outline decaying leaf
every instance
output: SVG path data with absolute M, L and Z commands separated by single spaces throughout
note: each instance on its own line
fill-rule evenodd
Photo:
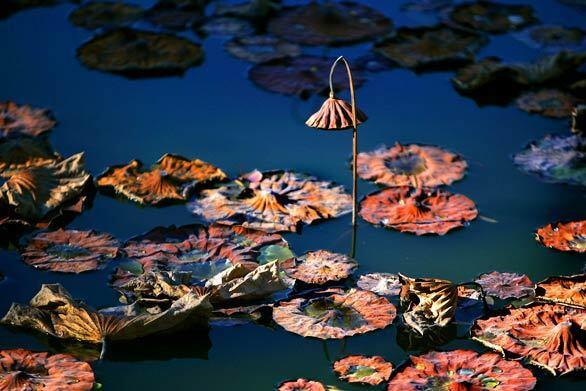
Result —
M 551 89 L 547 89 L 534 92 L 529 92 L 524 94 L 517 99 L 515 103 L 518 108 L 526 112 L 539 114 L 548 117 L 561 118 L 565 118 L 569 117 L 574 106 L 577 104 L 578 100 L 572 96 L 559 90 Z
M 90 30 L 94 30 L 102 28 L 112 28 L 126 26 L 138 21 L 143 15 L 143 9 L 138 6 L 130 4 L 98 1 L 87 3 L 74 10 L 69 16 L 69 20 L 73 25 Z
M 72 339 L 84 342 L 99 344 L 107 340 L 112 341 L 132 340 L 185 327 L 196 325 L 206 325 L 212 310 L 208 295 L 201 296 L 195 293 L 190 293 L 173 302 L 168 308 L 145 308 L 139 301 L 127 306 L 115 307 L 96 311 L 83 303 L 75 300 L 60 284 L 44 284 L 28 305 L 13 304 L 0 323 L 34 330 L 61 339 Z
M 536 240 L 544 246 L 561 251 L 571 251 L 581 253 L 586 252 L 586 220 L 578 221 L 562 223 L 560 222 L 547 225 L 538 229 L 536 235 Z M 586 164 L 582 169 L 584 172 L 584 185 L 586 185 Z
M 402 305 L 407 309 L 403 314 L 403 318 L 406 324 L 421 334 L 425 334 L 428 329 L 447 326 L 454 318 L 457 309 L 458 291 L 456 285 L 449 281 L 445 280 L 429 278 L 409 278 L 399 273 L 399 278 L 402 284 L 400 296 Z
M 354 126 L 353 110 L 351 104 L 341 99 L 332 96 L 326 99 L 319 110 L 310 116 L 306 123 L 309 127 L 313 127 L 321 130 L 336 131 L 348 129 Z M 356 125 L 358 126 L 367 120 L 367 116 L 358 108 L 356 108 Z
M 177 276 L 173 273 L 154 269 L 143 273 L 132 278 L 128 278 L 117 282 L 116 289 L 122 293 L 126 302 L 133 302 L 140 299 L 162 302 L 172 302 L 195 290 L 190 286 L 183 283 L 182 279 L 175 278 L 184 276 Z
M 474 339 L 491 348 L 501 352 L 507 352 L 528 359 L 530 363 L 543 368 L 555 375 L 560 374 L 565 374 L 586 369 L 586 342 L 584 338 L 586 323 L 586 311 L 559 305 L 545 304 L 522 308 L 510 308 L 504 314 L 477 321 L 472 330 L 472 335 Z
M 517 361 L 506 360 L 498 355 L 493 353 L 480 354 L 469 350 L 456 350 L 444 352 L 431 352 L 421 356 L 411 356 L 409 365 L 392 378 L 386 391 L 446 390 L 456 391 L 475 390 L 529 391 L 534 388 L 537 380 L 529 370 L 525 368 Z
M 61 158 L 53 149 L 44 137 L 31 138 L 27 137 L 26 138 L 8 139 L 0 140 L 0 177 L 8 177 L 11 171 L 16 171 L 56 163 Z
M 282 382 L 278 386 L 278 391 L 326 391 L 325 387 L 322 383 L 315 381 L 300 378 L 296 380 L 290 380 Z
M 34 108 L 28 105 L 19 105 L 10 101 L 0 102 L 0 140 L 7 138 L 16 138 L 25 136 L 34 137 L 47 133 L 57 124 L 49 110 Z
M 388 380 L 393 370 L 393 365 L 379 356 L 373 356 L 351 355 L 337 361 L 333 364 L 334 372 L 343 380 L 352 383 L 360 383 L 374 385 L 380 384 Z
M 271 34 L 281 37 L 289 41 L 305 45 L 337 45 L 354 43 L 380 37 L 391 31 L 392 23 L 385 15 L 365 5 L 349 1 L 320 3 L 311 1 L 310 4 L 284 8 L 269 22 L 268 29 Z
M 277 60 L 289 57 L 295 57 L 301 55 L 301 48 L 297 45 L 274 37 L 268 36 L 257 35 L 253 36 L 236 37 L 226 43 L 225 48 L 228 53 L 237 58 L 255 63 L 263 63 L 269 61 Z
M 342 186 L 336 186 L 330 182 L 317 180 L 313 177 L 297 173 L 282 171 L 274 171 L 264 172 L 254 171 L 232 182 L 215 189 L 201 191 L 202 197 L 190 204 L 190 208 L 194 214 L 202 215 L 205 219 L 223 224 L 237 224 L 249 228 L 257 229 L 269 232 L 284 231 L 296 231 L 302 223 L 309 224 L 320 219 L 335 218 L 351 211 L 351 197 L 345 193 Z
M 370 223 L 380 225 L 400 231 L 413 233 L 417 235 L 432 234 L 443 235 L 453 229 L 465 226 L 470 221 L 477 217 L 478 212 L 473 201 L 463 195 L 450 193 L 442 189 L 415 188 L 404 186 L 400 186 L 382 190 L 366 196 L 360 203 L 360 216 Z
M 300 257 L 282 263 L 281 267 L 288 276 L 308 284 L 322 285 L 331 282 L 341 281 L 349 277 L 358 266 L 357 262 L 353 259 L 343 254 L 334 253 L 324 250 L 309 252 Z
M 503 300 L 512 299 L 517 299 L 529 296 L 534 296 L 535 292 L 535 284 L 530 280 L 528 276 L 515 273 L 500 272 L 494 271 L 493 272 L 482 274 L 474 281 L 482 286 L 483 290 L 487 295 L 497 297 Z
M 309 299 L 298 298 L 287 302 L 282 302 L 273 309 L 273 320 L 288 331 L 306 337 L 312 337 L 322 339 L 339 339 L 384 328 L 391 324 L 396 316 L 396 307 L 386 299 L 378 296 L 371 292 L 353 289 L 346 292 L 339 289 L 332 289 L 324 292 L 322 296 Z
M 39 269 L 69 273 L 79 273 L 102 268 L 111 259 L 116 258 L 119 254 L 119 243 L 112 235 L 89 231 L 66 230 L 60 229 L 56 231 L 40 233 L 31 238 L 21 252 L 22 260 L 29 265 Z
M 449 20 L 457 25 L 476 31 L 481 31 L 495 34 L 518 30 L 537 21 L 532 7 L 525 5 L 513 5 L 481 0 L 473 3 L 465 3 L 454 7 L 449 14 Z
M 169 154 L 165 154 L 149 169 L 144 169 L 141 161 L 135 160 L 126 165 L 112 166 L 97 178 L 97 186 L 103 189 L 110 190 L 142 205 L 149 205 L 153 206 L 186 201 L 196 186 L 211 182 L 225 180 L 226 174 L 218 168 L 198 159 L 190 160 L 181 156 Z
M 46 352 L 38 353 L 23 349 L 0 350 L 0 391 L 28 391 L 45 390 L 50 391 L 54 390 L 89 391 L 93 389 L 95 379 L 93 371 L 89 364 L 66 354 L 56 354 L 52 355 Z
M 373 181 L 378 184 L 389 186 L 408 186 L 416 184 L 427 187 L 433 187 L 450 184 L 463 178 L 468 164 L 461 156 L 434 146 L 419 145 L 415 144 L 404 145 L 397 143 L 392 148 L 382 147 L 373 151 L 359 153 L 357 159 L 357 173 L 362 179 Z
M 370 273 L 372 274 L 361 275 L 357 282 L 357 286 L 361 289 L 373 292 L 379 295 L 388 297 L 400 295 L 402 285 L 398 276 L 399 275 L 388 273 Z
M 566 276 L 550 277 L 540 282 L 537 286 L 537 291 L 538 299 L 559 304 L 586 309 L 586 274 L 579 274 L 572 276 Z

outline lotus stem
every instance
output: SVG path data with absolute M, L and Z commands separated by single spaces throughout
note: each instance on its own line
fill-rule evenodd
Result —
M 99 360 L 101 360 L 105 357 L 106 351 L 106 338 L 104 337 L 101 342 L 101 349 L 100 353 Z
M 351 98 L 353 129 L 353 147 L 352 151 L 353 155 L 353 162 L 352 166 L 353 174 L 353 185 L 352 196 L 353 200 L 352 219 L 352 225 L 355 226 L 356 222 L 357 196 L 357 159 L 358 139 L 356 113 L 356 101 L 352 73 L 348 62 L 342 55 L 336 59 L 331 68 L 329 76 L 330 94 L 330 98 L 334 98 L 333 75 L 334 71 L 338 63 L 342 61 L 346 68 Z

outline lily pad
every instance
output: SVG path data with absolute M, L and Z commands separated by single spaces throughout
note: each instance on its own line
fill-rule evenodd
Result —
M 252 35 L 255 33 L 255 29 L 249 21 L 236 18 L 226 17 L 214 17 L 209 20 L 199 27 L 199 31 L 205 34 L 205 35 L 237 37 L 242 37 Z
M 529 28 L 522 32 L 517 34 L 517 38 L 524 42 L 529 46 L 550 51 L 569 50 L 575 50 L 577 51 L 586 49 L 586 31 L 578 28 L 572 28 L 555 25 L 539 25 Z
M 316 381 L 304 379 L 305 378 L 300 378 L 296 380 L 290 380 L 282 382 L 278 386 L 277 391 L 326 391 L 326 387 L 321 383 Z
M 518 5 L 498 3 L 490 1 L 479 1 L 472 3 L 465 3 L 454 7 L 449 14 L 449 20 L 455 24 L 476 31 L 481 31 L 494 34 L 504 33 L 521 29 L 537 21 L 532 7 L 525 5 Z
M 547 117 L 560 118 L 566 118 L 570 116 L 572 111 L 578 100 L 573 96 L 559 90 L 551 89 L 546 89 L 535 92 L 528 92 L 519 97 L 516 101 L 516 106 L 520 109 L 529 113 L 536 113 Z
M 201 46 L 186 39 L 170 35 L 126 28 L 122 28 L 106 32 L 91 39 L 77 50 L 77 57 L 83 64 L 89 68 L 121 75 L 132 78 L 177 75 L 183 74 L 188 68 L 196 66 L 203 62 L 204 54 Z
M 25 137 L 26 138 L 8 139 L 0 140 L 0 176 L 4 177 L 8 177 L 11 172 L 19 171 L 41 166 L 54 164 L 58 162 L 61 158 L 53 149 L 44 137 L 31 138 Z
M 474 281 L 482 286 L 485 293 L 490 296 L 496 297 L 503 300 L 512 299 L 517 299 L 529 296 L 534 296 L 535 292 L 535 284 L 530 280 L 528 276 L 515 273 L 510 273 L 493 271 L 493 272 L 482 274 Z
M 329 1 L 321 3 L 311 1 L 309 4 L 283 8 L 278 15 L 270 20 L 268 27 L 269 33 L 283 38 L 289 41 L 305 45 L 344 45 L 378 38 L 390 32 L 392 28 L 392 21 L 381 13 L 365 5 L 348 1 L 337 2 Z
M 257 259 L 260 265 L 265 264 L 275 261 L 280 262 L 296 257 L 293 253 L 290 248 L 280 245 L 268 245 L 260 249 L 260 254 Z
M 432 68 L 437 67 L 442 69 L 456 67 L 472 60 L 475 53 L 488 42 L 487 38 L 477 34 L 455 29 L 441 25 L 430 27 L 419 27 L 413 28 L 405 27 L 398 29 L 395 35 L 375 45 L 374 50 L 384 56 L 395 62 L 402 67 L 416 69 Z
M 357 285 L 360 289 L 367 290 L 382 296 L 390 297 L 400 295 L 402 284 L 399 279 L 398 275 L 389 273 L 369 273 L 371 274 L 361 275 L 357 281 Z
M 126 26 L 138 21 L 143 15 L 143 9 L 138 6 L 130 4 L 109 2 L 89 2 L 74 10 L 69 16 L 69 20 L 73 25 L 90 30 L 94 30 L 102 28 L 112 28 Z
M 349 277 L 358 266 L 357 262 L 353 259 L 343 254 L 334 253 L 324 250 L 309 252 L 300 257 L 291 259 L 289 262 L 284 262 L 281 267 L 289 277 L 290 277 L 308 284 L 322 285 L 327 283 L 340 281 Z
M 50 111 L 46 109 L 34 108 L 28 105 L 19 105 L 10 101 L 0 102 L 0 140 L 8 138 L 16 138 L 25 136 L 32 137 L 39 136 L 48 132 L 57 124 Z
M 378 385 L 388 380 L 393 370 L 393 365 L 379 356 L 372 356 L 352 355 L 336 361 L 333 366 L 335 373 L 343 380 L 352 383 L 361 383 L 373 385 Z
M 112 166 L 98 177 L 96 183 L 99 188 L 114 192 L 142 205 L 156 206 L 165 204 L 186 202 L 193 190 L 197 187 L 207 183 L 224 180 L 226 176 L 223 171 L 209 163 L 204 162 L 198 159 L 191 160 L 177 155 L 165 154 L 148 170 L 143 168 L 143 163 L 135 159 L 126 165 Z
M 571 251 L 581 253 L 586 252 L 586 220 L 571 222 L 549 224 L 543 227 L 539 228 L 536 234 L 536 240 L 546 247 L 553 248 L 560 251 Z M 586 165 L 584 168 L 586 174 Z
M 363 199 L 360 204 L 360 216 L 370 223 L 394 229 L 403 232 L 407 232 L 419 235 L 429 234 L 444 235 L 452 229 L 463 227 L 470 221 L 477 217 L 478 212 L 473 201 L 463 195 L 450 193 L 439 189 L 435 190 L 400 186 L 372 193 Z
M 204 18 L 202 7 L 192 4 L 181 5 L 181 3 L 171 2 L 163 0 L 158 2 L 144 13 L 144 18 L 153 25 L 159 27 L 170 30 L 182 31 L 200 24 Z
M 373 151 L 359 153 L 357 159 L 357 173 L 363 179 L 387 186 L 401 186 L 418 185 L 428 187 L 434 187 L 442 185 L 448 185 L 463 178 L 468 164 L 461 156 L 434 146 L 412 144 L 404 145 L 397 143 L 392 148 L 382 147 Z
M 339 289 L 332 289 L 322 293 L 322 295 L 311 299 L 298 298 L 287 302 L 282 302 L 273 309 L 273 320 L 288 331 L 306 337 L 312 337 L 322 339 L 339 339 L 384 328 L 391 324 L 396 316 L 396 307 L 386 299 L 378 296 L 371 292 L 353 289 L 346 292 Z
M 93 389 L 95 379 L 93 371 L 89 364 L 66 354 L 51 354 L 47 352 L 35 352 L 23 349 L 0 350 L 0 390 L 64 390 L 89 391 Z
M 260 63 L 292 57 L 298 57 L 301 53 L 301 48 L 296 44 L 281 40 L 281 39 L 269 36 L 256 35 L 256 36 L 237 37 L 229 41 L 225 45 L 226 51 L 236 58 L 256 63 Z
M 505 359 L 494 353 L 481 354 L 468 350 L 456 350 L 444 352 L 431 352 L 421 356 L 411 356 L 409 365 L 393 377 L 388 386 L 387 391 L 432 390 L 494 390 L 526 391 L 531 390 L 535 387 L 537 379 L 532 375 L 531 371 L 525 368 L 518 362 Z
M 302 223 L 309 224 L 322 219 L 334 218 L 350 212 L 351 208 L 351 197 L 345 193 L 342 186 L 337 186 L 327 181 L 322 181 L 307 175 L 285 171 L 269 171 L 265 172 L 253 171 L 232 182 L 214 189 L 203 190 L 200 198 L 191 203 L 189 207 L 194 214 L 203 216 L 207 220 L 223 224 L 236 225 L 268 232 L 289 231 L 296 232 Z
M 109 260 L 116 258 L 119 254 L 119 243 L 115 238 L 108 234 L 99 233 L 94 231 L 81 231 L 60 229 L 56 231 L 39 233 L 29 240 L 21 253 L 22 258 L 25 263 L 38 269 L 69 273 L 79 273 L 103 268 Z
M 540 282 L 537 286 L 537 291 L 538 299 L 559 304 L 586 309 L 586 274 L 579 274 L 572 276 L 566 276 L 550 277 Z
M 586 318 L 586 311 L 558 305 L 543 304 L 529 307 L 508 309 L 504 314 L 477 321 L 472 330 L 472 335 L 474 339 L 487 346 L 500 352 L 505 352 L 526 358 L 531 364 L 536 365 L 550 372 L 554 375 L 565 374 L 586 369 L 586 345 L 583 337 L 585 332 Z

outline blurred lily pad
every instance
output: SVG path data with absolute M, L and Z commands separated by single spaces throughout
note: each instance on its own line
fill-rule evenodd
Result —
M 504 33 L 520 29 L 538 21 L 532 7 L 527 5 L 521 5 L 498 3 L 490 1 L 478 1 L 473 3 L 466 3 L 455 6 L 449 14 L 449 20 L 455 24 L 476 31 L 482 31 L 493 34 Z
M 72 12 L 69 16 L 69 20 L 73 25 L 90 30 L 94 30 L 102 28 L 113 28 L 127 26 L 141 19 L 143 15 L 143 9 L 137 5 L 114 2 L 90 2 L 84 4 Z
M 556 25 L 538 25 L 527 29 L 521 32 L 516 34 L 517 38 L 529 46 L 549 51 L 570 50 L 580 51 L 586 49 L 586 31 L 579 28 L 573 28 Z
M 153 25 L 164 29 L 181 31 L 198 25 L 203 22 L 204 16 L 202 7 L 196 4 L 191 4 L 181 5 L 181 3 L 164 0 L 158 2 L 144 13 L 144 18 Z
M 282 59 L 288 57 L 295 57 L 301 55 L 301 50 L 299 46 L 293 43 L 287 42 L 274 37 L 257 35 L 259 36 L 255 36 L 237 37 L 227 42 L 225 45 L 226 50 L 234 57 L 254 63 L 261 63 L 274 60 Z
M 518 98 L 515 103 L 518 108 L 526 112 L 539 114 L 547 117 L 562 118 L 568 118 L 570 115 L 574 107 L 579 101 L 571 95 L 555 89 L 546 89 L 535 92 L 529 92 L 524 94 Z
M 19 105 L 10 101 L 0 102 L 0 141 L 9 138 L 17 138 L 25 136 L 34 137 L 47 133 L 57 124 L 49 110 L 45 109 L 34 108 L 28 105 Z

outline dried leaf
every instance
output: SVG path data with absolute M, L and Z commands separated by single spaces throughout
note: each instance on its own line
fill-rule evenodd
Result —
M 393 370 L 393 365 L 379 356 L 373 356 L 351 355 L 334 362 L 334 371 L 341 379 L 350 383 L 360 383 L 374 385 L 380 384 L 388 380 Z
M 281 267 L 286 274 L 290 277 L 308 284 L 313 284 L 322 285 L 331 282 L 341 281 L 349 277 L 354 271 L 358 265 L 355 260 L 343 254 L 334 253 L 323 250 L 317 250 L 319 251 L 309 252 L 300 257 L 282 263 Z
M 578 221 L 563 223 L 557 223 L 549 224 L 543 227 L 539 228 L 536 234 L 536 240 L 546 247 L 553 248 L 560 251 L 571 251 L 581 253 L 586 252 L 586 220 Z M 586 166 L 585 169 L 585 179 L 586 181 Z
M 569 276 L 550 277 L 540 282 L 537 286 L 537 291 L 538 299 L 559 304 L 586 309 L 586 274 L 577 274 L 579 275 Z
M 20 106 L 15 103 L 10 101 L 0 102 L 0 140 L 7 138 L 17 138 L 25 136 L 34 137 L 47 133 L 57 124 L 49 110 L 34 108 L 28 105 L 22 105 Z
M 474 281 L 481 285 L 487 295 L 497 297 L 503 300 L 512 299 L 517 299 L 528 296 L 534 296 L 535 292 L 535 284 L 530 280 L 528 276 L 515 273 L 510 273 L 493 271 L 493 272 L 482 274 Z

